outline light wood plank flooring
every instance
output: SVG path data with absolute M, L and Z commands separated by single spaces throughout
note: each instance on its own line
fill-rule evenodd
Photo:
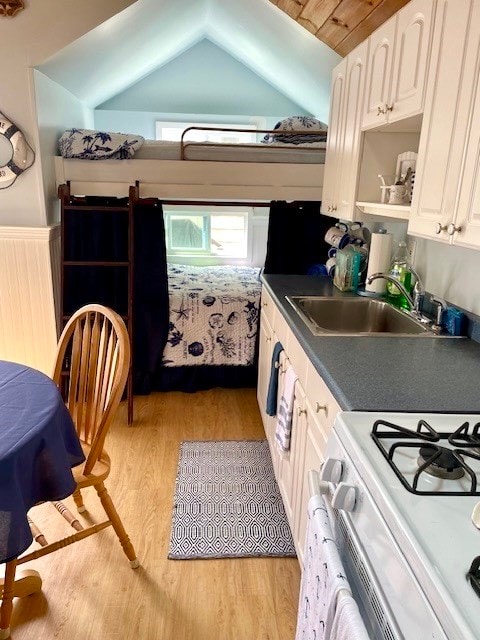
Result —
M 42 593 L 15 600 L 12 628 L 12 640 L 290 640 L 294 638 L 300 575 L 297 559 L 268 558 L 174 561 L 167 559 L 173 494 L 178 457 L 179 444 L 182 440 L 261 439 L 264 435 L 254 390 L 224 390 L 216 389 L 195 394 L 169 393 L 135 398 L 135 426 L 126 427 L 126 406 L 123 402 L 107 440 L 107 449 L 112 459 L 112 472 L 106 483 L 139 556 L 141 567 L 133 572 L 111 528 L 43 559 L 23 566 L 39 570 L 43 579 Z M 68 527 L 47 504 L 33 510 L 35 520 L 47 537 Z M 85 502 L 91 518 L 101 517 L 95 494 L 85 492 Z M 75 513 L 73 502 L 68 498 L 67 503 Z

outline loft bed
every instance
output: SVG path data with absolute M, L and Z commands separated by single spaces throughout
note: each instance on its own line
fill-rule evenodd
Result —
M 255 130 L 255 133 L 267 133 L 274 141 L 268 144 L 254 143 L 219 143 L 186 141 L 185 137 L 191 129 L 214 131 L 246 132 L 242 129 L 210 127 L 190 127 L 184 131 L 181 142 L 146 141 L 131 159 L 120 160 L 112 159 L 88 161 L 81 159 L 55 156 L 55 166 L 57 187 L 69 182 L 71 194 L 112 197 L 128 197 L 130 185 L 139 182 L 141 198 L 176 198 L 202 200 L 254 200 L 258 201 L 287 200 L 318 201 L 322 200 L 322 192 L 326 142 L 291 144 L 285 141 L 300 136 L 304 139 L 319 135 L 318 131 L 294 130 L 278 132 L 274 130 Z
M 99 215 L 94 229 L 82 228 L 82 218 L 94 220 L 98 212 L 120 209 L 130 211 L 128 229 L 135 227 L 135 232 L 119 243 L 125 252 L 129 246 L 130 258 L 116 258 L 129 266 L 130 277 L 108 286 L 105 292 L 112 296 L 111 306 L 121 308 L 119 300 L 129 300 L 126 317 L 137 319 L 133 322 L 134 372 L 137 391 L 176 390 L 191 391 L 219 386 L 255 386 L 258 342 L 258 323 L 261 286 L 256 273 L 249 274 L 248 285 L 242 284 L 246 274 L 240 274 L 240 292 L 238 286 L 239 274 L 221 275 L 225 283 L 221 290 L 211 283 L 214 271 L 206 269 L 191 275 L 192 267 L 183 267 L 183 277 L 188 269 L 190 282 L 182 285 L 184 299 L 178 299 L 171 266 L 166 264 L 166 254 L 159 260 L 159 246 L 165 242 L 158 216 L 162 204 L 190 204 L 270 206 L 271 201 L 321 201 L 326 141 L 308 144 L 285 143 L 298 135 L 305 139 L 320 132 L 292 130 L 281 132 L 281 141 L 268 144 L 236 144 L 193 142 L 185 140 L 186 130 L 180 142 L 146 141 L 131 159 L 90 160 L 64 157 L 55 157 L 57 183 L 62 204 L 62 224 L 68 211 L 75 225 L 71 230 L 73 238 L 86 238 L 87 252 L 74 259 L 90 261 L 93 270 L 102 263 L 101 257 L 89 255 L 93 237 L 103 246 L 98 232 L 105 216 Z M 79 275 L 78 289 L 84 288 L 86 297 L 91 296 L 92 287 L 103 282 L 103 277 L 92 275 L 90 284 Z M 122 237 L 121 216 L 113 215 L 111 237 Z M 68 272 L 61 290 L 72 281 L 76 263 L 65 264 Z M 187 326 L 185 315 L 192 317 L 195 313 L 199 320 L 198 326 Z M 275 130 L 255 130 L 259 133 L 278 136 Z M 146 343 L 146 336 L 151 334 L 155 342 Z M 109 266 L 106 272 L 114 274 L 114 267 Z M 186 308 L 186 300 L 197 308 Z M 177 355 L 186 354 L 183 362 Z M 135 378 L 136 368 L 141 375 Z

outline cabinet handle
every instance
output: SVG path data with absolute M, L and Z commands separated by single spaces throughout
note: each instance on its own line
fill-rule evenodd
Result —
M 435 227 L 435 232 L 438 236 L 442 231 L 446 231 L 448 227 L 446 226 L 448 225 L 443 225 L 439 222 L 438 222 Z
M 266 342 L 271 342 L 272 338 L 270 337 L 266 337 Z
M 336 205 L 332 205 L 331 210 L 332 212 L 337 210 L 337 206 Z
M 332 206 L 330 205 L 328 205 L 327 210 L 329 212 L 333 211 L 332 210 Z
M 377 116 L 383 115 L 387 113 L 386 112 L 385 107 L 379 106 L 377 108 Z
M 264 308 L 268 306 L 268 302 L 262 302 L 261 305 L 262 308 Z
M 299 407 L 297 411 L 299 417 L 303 414 L 307 415 L 307 410 L 300 407 Z
M 388 103 L 385 107 L 386 110 L 385 113 L 388 112 L 392 112 L 394 107 L 394 105 L 388 105 Z
M 328 408 L 327 405 L 321 405 L 317 402 L 316 401 L 315 408 L 316 413 L 318 413 L 321 411 L 327 412 Z
M 453 236 L 455 232 L 460 232 L 462 231 L 462 227 L 460 226 L 456 227 L 452 222 L 448 227 L 447 233 L 449 234 L 447 235 Z

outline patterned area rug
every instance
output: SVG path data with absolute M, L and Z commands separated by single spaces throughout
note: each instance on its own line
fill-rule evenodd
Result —
M 294 545 L 278 486 L 275 479 L 267 440 L 257 441 L 190 441 L 181 443 L 178 472 L 176 482 L 169 559 L 185 559 L 272 556 L 296 556 Z

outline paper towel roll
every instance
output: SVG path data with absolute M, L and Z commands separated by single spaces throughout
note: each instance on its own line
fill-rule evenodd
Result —
M 392 244 L 392 234 L 386 233 L 372 233 L 371 238 L 367 274 L 367 278 L 377 272 L 388 273 L 391 264 Z M 387 282 L 385 279 L 375 279 L 372 283 L 365 286 L 366 291 L 378 293 L 385 293 Z

